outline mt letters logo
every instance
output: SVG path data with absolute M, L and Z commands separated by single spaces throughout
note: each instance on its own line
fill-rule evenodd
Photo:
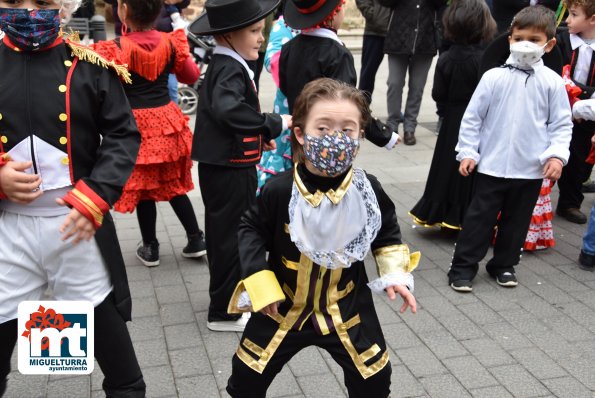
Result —
M 24 301 L 19 304 L 18 311 L 18 369 L 23 374 L 89 374 L 93 371 L 94 363 L 94 309 L 92 303 L 85 301 Z

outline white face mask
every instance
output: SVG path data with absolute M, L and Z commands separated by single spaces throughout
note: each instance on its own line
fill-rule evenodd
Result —
M 539 61 L 544 54 L 547 43 L 545 45 L 541 46 L 538 44 L 528 41 L 523 41 L 510 44 L 510 51 L 513 65 L 521 67 L 529 67 Z

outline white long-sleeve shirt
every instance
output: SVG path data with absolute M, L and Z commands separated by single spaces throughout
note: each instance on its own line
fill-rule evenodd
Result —
M 595 99 L 589 99 L 587 100 L 581 100 L 575 103 L 572 109 L 573 114 L 573 118 L 586 120 L 595 121 Z
M 526 72 L 520 70 L 501 67 L 492 69 L 486 72 L 480 81 L 465 112 L 460 127 L 458 144 L 455 149 L 458 153 L 456 159 L 460 161 L 465 158 L 470 158 L 476 161 L 479 173 L 503 178 L 542 179 L 543 164 L 551 157 L 560 158 L 566 165 L 569 155 L 569 145 L 572 133 L 571 109 L 562 78 L 552 70 L 544 66 L 541 60 Z

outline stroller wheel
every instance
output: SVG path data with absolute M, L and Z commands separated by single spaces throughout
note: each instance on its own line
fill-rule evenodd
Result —
M 197 109 L 199 95 L 197 91 L 193 88 L 188 86 L 184 86 L 180 85 L 178 88 L 178 104 L 183 114 L 190 115 L 196 113 Z

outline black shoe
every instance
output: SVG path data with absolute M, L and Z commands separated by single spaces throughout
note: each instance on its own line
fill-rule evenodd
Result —
M 578 224 L 584 224 L 587 222 L 587 218 L 585 214 L 580 211 L 581 210 L 577 208 L 559 209 L 556 210 L 556 214 L 564 218 L 570 222 Z
M 500 286 L 507 287 L 515 287 L 518 285 L 518 281 L 515 274 L 511 272 L 504 272 L 495 276 L 496 281 Z
M 204 234 L 201 230 L 199 233 L 192 235 L 188 235 L 188 244 L 183 248 L 182 252 L 182 256 L 186 258 L 198 258 L 203 256 L 207 253 L 206 244 L 204 238 Z
M 417 144 L 416 143 L 416 139 L 414 135 L 414 132 L 404 132 L 404 144 L 409 146 Z
M 454 290 L 458 292 L 471 292 L 472 290 L 472 282 L 468 280 L 458 280 L 450 283 L 450 287 Z
M 592 181 L 590 180 L 582 184 L 581 189 L 582 192 L 585 193 L 595 193 L 595 181 Z
M 587 271 L 591 271 L 591 272 L 595 271 L 595 257 L 594 255 L 590 255 L 581 250 L 578 261 L 579 267 L 580 268 Z
M 156 240 L 147 244 L 141 242 L 137 250 L 136 255 L 137 257 L 145 266 L 150 267 L 158 266 L 160 264 L 159 255 L 159 244 Z

